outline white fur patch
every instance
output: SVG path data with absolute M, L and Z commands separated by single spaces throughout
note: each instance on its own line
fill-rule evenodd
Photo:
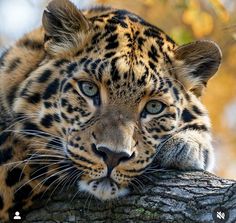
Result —
M 101 200 L 108 200 L 113 199 L 124 196 L 127 194 L 128 194 L 129 190 L 126 188 L 118 188 L 118 187 L 115 182 L 111 183 L 107 180 L 97 181 L 95 180 L 89 183 L 86 181 L 83 180 L 78 182 L 79 190 L 82 191 L 88 192 L 93 195 L 97 198 Z M 112 184 L 113 186 L 110 185 Z

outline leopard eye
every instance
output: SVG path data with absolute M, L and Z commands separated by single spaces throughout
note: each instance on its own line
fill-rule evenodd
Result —
M 84 81 L 83 81 L 79 83 L 79 86 L 84 95 L 88 97 L 93 97 L 97 95 L 99 91 L 97 86 L 94 84 L 90 82 Z
M 164 104 L 161 102 L 156 100 L 152 100 L 148 102 L 145 107 L 146 112 L 148 112 L 150 114 L 159 114 L 164 108 Z

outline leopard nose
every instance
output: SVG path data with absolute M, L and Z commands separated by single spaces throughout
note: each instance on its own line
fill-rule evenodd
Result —
M 102 157 L 107 166 L 108 170 L 108 175 L 110 174 L 113 168 L 117 166 L 120 162 L 124 162 L 130 160 L 134 155 L 135 154 L 131 154 L 131 155 L 126 152 L 117 152 L 113 151 L 110 149 L 106 147 L 102 146 L 98 147 L 97 147 L 95 152 L 98 156 Z

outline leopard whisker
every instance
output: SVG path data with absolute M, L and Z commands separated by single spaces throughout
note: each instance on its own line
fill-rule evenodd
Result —
M 21 123 L 32 118 L 37 117 L 35 116 L 24 115 L 19 117 L 18 117 L 14 119 L 13 119 L 11 123 L 14 123 L 12 124 L 1 132 L 1 133 L 5 133 L 6 132 L 12 128 L 16 126 L 16 125 Z M 18 119 L 20 120 L 17 120 Z
M 84 171 L 81 171 L 76 168 L 75 172 L 71 172 L 73 173 L 68 177 L 68 179 L 70 182 L 68 184 L 67 189 L 72 185 L 74 185 L 77 180 L 78 182 L 79 177 L 83 175 L 84 173 Z
M 46 203 L 48 203 L 53 195 L 54 193 L 61 184 L 65 181 L 65 177 L 63 176 L 61 176 L 52 183 L 48 186 L 48 190 L 47 188 L 44 193 L 45 193 L 49 190 L 50 186 L 55 185 L 53 184 L 57 184 L 53 190 L 52 191 L 48 198 Z
M 46 189 L 44 193 L 47 193 L 45 192 L 49 191 L 50 187 L 55 184 L 58 180 L 59 179 L 62 177 L 62 174 L 75 167 L 71 166 L 67 168 L 59 171 L 60 172 L 57 172 L 47 177 L 43 180 L 38 183 L 34 188 L 33 190 L 37 188 L 39 185 L 39 190 L 40 190 L 45 182 L 51 178 L 58 175 L 60 177 L 51 183 L 49 185 Z
M 6 130 L 6 132 L 11 132 L 20 134 L 30 136 L 34 136 L 40 138 L 42 138 L 48 140 L 49 137 L 53 138 L 52 140 L 56 141 L 54 142 L 58 142 L 62 143 L 60 142 L 66 143 L 66 141 L 62 138 L 58 136 L 54 135 L 53 134 L 42 131 L 36 130 Z
M 43 146 L 47 147 L 43 149 L 48 149 L 48 151 L 52 151 L 50 150 L 49 149 L 49 148 L 55 150 L 62 152 L 63 152 L 63 149 L 58 146 L 50 145 L 51 144 L 37 143 L 32 143 L 31 146 L 33 147 L 37 146 L 35 147 L 41 146 L 45 147 Z M 40 150 L 43 148 L 39 148 L 36 150 Z
M 144 187 L 144 185 L 139 179 L 135 178 L 131 180 L 136 183 L 141 189 L 142 191 Z
M 35 177 L 34 177 L 27 181 L 19 187 L 16 191 L 17 192 L 18 191 L 24 186 L 37 179 L 47 174 L 55 171 L 61 168 L 60 166 L 56 168 L 50 170 L 45 173 L 43 173 Z M 37 183 L 36 187 L 38 185 Z M 55 164 L 56 166 L 56 163 Z

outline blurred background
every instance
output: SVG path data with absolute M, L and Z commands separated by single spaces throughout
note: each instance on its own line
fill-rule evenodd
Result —
M 218 43 L 222 50 L 223 54 L 223 61 L 217 75 L 209 83 L 202 100 L 208 109 L 212 120 L 214 143 L 216 154 L 216 164 L 215 173 L 220 176 L 227 178 L 232 178 L 236 179 L 236 1 L 232 0 L 122 0 L 72 0 L 81 9 L 97 4 L 107 4 L 114 7 L 126 9 L 136 13 L 151 23 L 161 28 L 175 40 L 178 44 L 182 44 L 199 39 L 211 39 Z M 1 23 L 0 30 L 0 53 L 17 39 L 25 33 L 40 25 L 43 9 L 49 0 L 0 0 L 0 19 Z

